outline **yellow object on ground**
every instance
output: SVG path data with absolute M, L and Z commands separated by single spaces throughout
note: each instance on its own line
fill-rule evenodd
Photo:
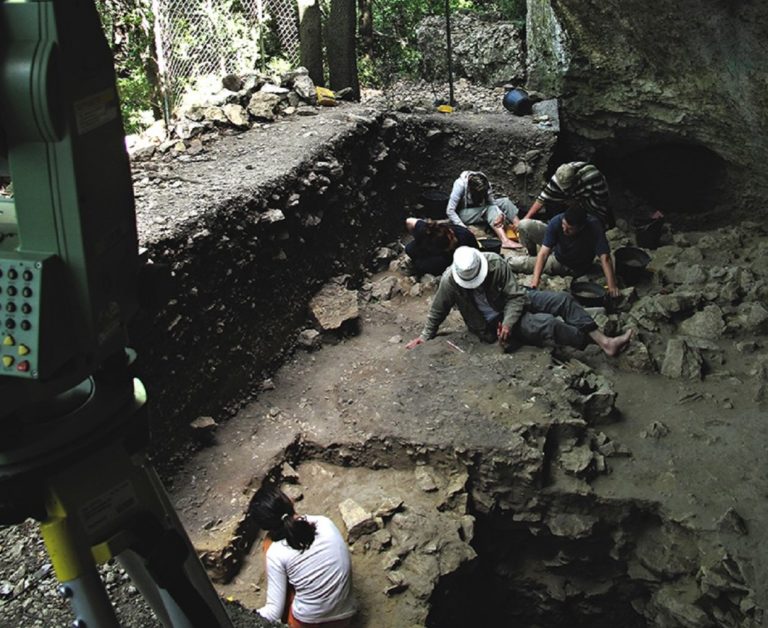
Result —
M 323 87 L 316 87 L 317 103 L 323 106 L 336 106 L 338 103 L 336 99 L 335 93 L 333 91 Z
M 452 106 L 448 105 L 441 105 L 437 107 L 437 110 L 442 113 L 451 113 L 455 110 Z
M 513 225 L 508 225 L 505 231 L 508 238 L 514 241 L 519 241 L 519 236 L 517 231 Z

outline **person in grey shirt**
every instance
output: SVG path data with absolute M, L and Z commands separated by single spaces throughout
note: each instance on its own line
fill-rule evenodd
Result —
M 513 339 L 526 344 L 557 344 L 583 349 L 592 341 L 608 356 L 616 356 L 629 345 L 634 332 L 630 329 L 618 337 L 607 337 L 595 322 L 570 294 L 559 292 L 528 290 L 518 285 L 513 271 L 502 257 L 494 253 L 484 253 L 468 247 L 459 247 L 454 254 L 453 264 L 443 274 L 436 294 L 432 302 L 426 323 L 420 335 L 409 342 L 405 348 L 412 349 L 435 337 L 440 326 L 455 305 L 458 309 L 469 330 L 488 342 L 498 340 L 504 349 L 509 348 Z
M 520 244 L 512 240 L 507 236 L 505 228 L 507 224 L 518 225 L 518 209 L 511 200 L 505 197 L 495 199 L 489 180 L 484 173 L 475 171 L 464 171 L 454 182 L 446 210 L 447 218 L 455 225 L 462 226 L 480 224 L 487 224 L 493 231 L 499 239 L 503 248 L 521 248 Z

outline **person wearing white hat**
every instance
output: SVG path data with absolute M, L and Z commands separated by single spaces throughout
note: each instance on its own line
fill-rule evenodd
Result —
M 443 274 L 436 294 L 432 302 L 426 323 L 420 335 L 409 342 L 405 348 L 412 349 L 435 337 L 440 326 L 455 305 L 469 330 L 488 342 L 498 340 L 506 350 L 514 339 L 529 345 L 558 344 L 584 349 L 591 339 L 608 355 L 614 356 L 621 352 L 630 342 L 634 330 L 629 330 L 620 336 L 612 338 L 601 332 L 595 322 L 569 293 L 529 290 L 518 285 L 513 271 L 502 257 L 494 253 L 484 253 L 468 247 L 459 247 L 454 254 L 453 263 Z

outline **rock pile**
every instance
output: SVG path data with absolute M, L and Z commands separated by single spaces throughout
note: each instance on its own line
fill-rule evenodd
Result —
M 277 77 L 270 77 L 256 72 L 240 75 L 228 75 L 219 81 L 201 81 L 196 90 L 186 93 L 177 113 L 177 117 L 168 129 L 162 121 L 157 122 L 140 136 L 128 136 L 127 141 L 130 157 L 139 161 L 149 159 L 158 153 L 174 155 L 184 154 L 193 155 L 203 152 L 205 143 L 223 131 L 234 132 L 246 130 L 261 123 L 268 123 L 287 115 L 317 115 L 317 104 L 335 104 L 333 99 L 324 99 L 319 103 L 316 88 L 306 68 L 300 67 Z

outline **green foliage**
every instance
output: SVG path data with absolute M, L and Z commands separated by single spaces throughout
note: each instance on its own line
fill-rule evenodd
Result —
M 138 133 L 147 127 L 152 121 L 154 117 L 149 104 L 151 100 L 151 89 L 145 75 L 143 73 L 136 75 L 117 79 L 117 86 L 120 99 L 123 121 L 126 133 Z

